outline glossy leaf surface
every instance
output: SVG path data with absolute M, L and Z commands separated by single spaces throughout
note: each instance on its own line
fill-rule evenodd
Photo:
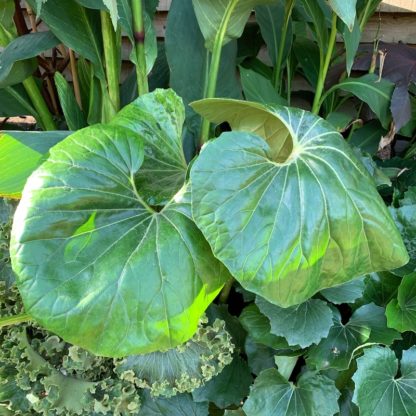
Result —
M 248 399 L 244 404 L 243 409 L 247 416 L 269 416 L 273 415 L 286 416 L 331 416 L 335 414 L 339 411 L 337 400 L 340 395 L 333 381 L 327 377 L 322 375 L 311 373 L 305 373 L 299 379 L 296 385 L 288 381 L 275 369 L 270 369 L 261 373 L 257 378 L 252 388 Z
M 345 324 L 341 322 L 341 316 L 338 310 L 333 310 L 334 325 L 330 329 L 328 336 L 317 345 L 310 348 L 307 357 L 307 364 L 319 370 L 330 368 L 334 368 L 340 370 L 344 370 L 349 368 L 355 350 L 367 342 L 379 342 L 389 345 L 396 339 L 400 339 L 399 334 L 386 327 L 385 309 L 370 303 L 357 309 L 353 314 L 349 321 Z
M 322 290 L 321 293 L 327 300 L 335 304 L 353 303 L 362 296 L 365 288 L 364 278 L 359 278 L 352 281 L 345 283 L 341 285 L 326 289 Z
M 75 131 L 87 126 L 85 116 L 78 104 L 75 98 L 74 93 L 70 85 L 63 75 L 58 72 L 56 72 L 54 76 L 55 83 L 59 99 L 60 104 L 65 117 L 66 122 L 70 130 Z
M 22 63 L 22 61 L 35 57 L 40 53 L 56 46 L 60 42 L 50 31 L 46 32 L 32 33 L 18 37 L 10 42 L 4 50 L 0 54 L 0 86 L 4 86 L 6 80 L 11 74 L 12 69 L 16 72 L 16 68 L 15 64 L 19 62 L 23 65 L 27 67 L 30 75 L 30 69 L 34 67 L 31 62 Z M 19 82 L 23 80 L 18 80 Z
M 388 128 L 391 119 L 390 104 L 394 88 L 394 84 L 384 79 L 379 80 L 377 76 L 373 74 L 368 74 L 358 78 L 347 78 L 340 83 L 333 87 L 333 89 L 340 89 L 351 93 L 369 105 L 371 109 L 376 115 L 380 121 L 384 128 Z
M 287 340 L 288 344 L 292 346 L 298 345 L 303 348 L 318 342 L 323 338 L 327 336 L 332 324 L 332 312 L 326 302 L 316 299 L 311 299 L 301 304 L 287 308 L 282 308 L 272 304 L 257 296 L 256 302 L 261 312 L 269 318 L 271 327 L 272 334 L 283 337 Z
M 205 401 L 212 402 L 219 408 L 225 408 L 234 405 L 239 405 L 248 396 L 249 388 L 253 381 L 253 378 L 250 370 L 246 362 L 237 355 L 232 362 L 232 363 L 227 366 L 215 377 L 203 386 L 197 389 L 192 392 L 193 398 L 196 402 L 203 402 Z
M 343 0 L 328 0 L 329 5 L 342 21 L 346 24 L 350 31 L 354 30 L 353 29 L 356 16 L 356 4 L 357 0 L 351 0 L 347 1 Z
M 262 344 L 275 349 L 284 349 L 289 348 L 289 345 L 284 337 L 275 335 L 276 334 L 271 333 L 271 325 L 269 319 L 261 313 L 257 305 L 251 304 L 242 311 L 239 319 L 249 335 L 254 342 Z
M 104 75 L 102 59 L 102 44 L 100 35 L 99 22 L 90 10 L 86 9 L 78 4 L 76 0 L 67 0 L 60 2 L 58 6 L 54 1 L 46 1 L 40 0 L 44 3 L 39 13 L 40 17 L 48 26 L 55 35 L 62 43 L 93 63 L 96 75 L 103 79 Z M 38 1 L 34 0 L 27 0 L 34 10 Z
M 353 377 L 355 388 L 353 400 L 358 406 L 360 410 L 360 416 L 385 416 L 396 415 L 411 416 L 416 414 L 416 398 L 414 394 L 416 387 L 416 346 L 404 352 L 400 364 L 400 376 L 398 373 L 398 361 L 393 351 L 387 348 L 375 346 L 370 349 L 365 351 L 364 355 L 357 360 L 357 364 L 358 368 Z
M 181 187 L 185 180 L 187 166 L 185 160 L 182 149 L 182 127 L 185 116 L 184 107 L 181 99 L 171 90 L 157 90 L 150 94 L 146 95 L 130 104 L 120 111 L 110 124 L 126 127 L 141 135 L 144 142 L 144 158 L 143 165 L 136 175 L 135 180 L 141 194 L 150 205 L 165 205 Z
M 0 196 L 17 199 L 21 197 L 21 194 L 27 179 L 33 172 L 45 159 L 50 148 L 70 134 L 70 132 L 63 131 L 51 132 L 33 132 L 9 131 L 6 133 L 0 133 L 0 164 L 2 168 L 2 173 L 0 179 Z
M 393 299 L 388 305 L 386 311 L 388 326 L 401 332 L 410 331 L 416 332 L 416 273 L 414 273 L 404 277 L 401 282 L 398 291 L 397 298 Z
M 216 257 L 224 263 L 236 279 L 247 289 L 282 307 L 287 307 L 304 302 L 319 290 L 346 282 L 372 271 L 392 269 L 408 262 L 408 256 L 401 237 L 392 220 L 368 173 L 342 138 L 327 122 L 305 111 L 280 107 L 273 108 L 254 103 L 247 103 L 231 100 L 212 99 L 194 103 L 192 107 L 213 122 L 228 121 L 234 130 L 207 144 L 191 169 L 193 199 L 192 203 L 194 219 L 210 244 Z
M 79 131 L 52 149 L 50 157 L 31 177 L 26 186 L 22 200 L 15 217 L 12 240 L 13 267 L 18 276 L 18 285 L 28 313 L 43 326 L 70 342 L 83 347 L 99 355 L 118 357 L 172 348 L 186 341 L 195 333 L 199 319 L 221 288 L 226 278 L 223 266 L 213 258 L 208 245 L 191 219 L 189 199 L 184 190 L 160 211 L 155 211 L 144 203 L 136 176 L 143 162 L 144 153 L 142 136 L 125 127 L 98 125 Z M 167 129 L 174 127 L 165 120 L 159 120 L 160 125 Z

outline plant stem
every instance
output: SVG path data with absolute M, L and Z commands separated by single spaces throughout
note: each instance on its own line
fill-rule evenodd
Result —
M 236 5 L 237 5 L 239 0 L 231 0 L 228 5 L 225 12 L 220 25 L 220 28 L 216 35 L 213 48 L 207 85 L 205 98 L 214 98 L 215 96 L 220 63 L 223 44 L 227 28 L 232 14 Z M 202 124 L 201 135 L 201 145 L 205 143 L 209 138 L 210 122 L 206 119 L 204 119 Z
M 283 26 L 281 32 L 281 36 L 278 53 L 276 64 L 273 73 L 273 84 L 277 92 L 281 95 L 281 88 L 282 84 L 281 80 L 283 59 L 285 48 L 287 36 L 287 32 L 292 12 L 295 2 L 295 0 L 287 0 L 285 8 L 285 14 Z
M 75 55 L 72 49 L 69 49 L 70 65 L 73 83 L 74 90 L 74 94 L 77 102 L 81 110 L 83 109 L 81 96 L 80 87 L 77 68 Z
M 21 314 L 17 315 L 5 317 L 0 318 L 0 328 L 7 326 L 13 325 L 25 322 L 32 320 L 31 319 L 30 315 L 26 314 Z
M 313 104 L 312 111 L 314 114 L 318 114 L 321 106 L 321 99 L 323 91 L 326 78 L 329 68 L 335 45 L 336 40 L 337 28 L 337 16 L 334 12 L 332 16 L 332 21 L 331 32 L 328 47 L 323 65 L 321 64 L 319 73 L 319 77 Z
M 45 130 L 56 130 L 56 126 L 51 114 L 33 76 L 29 76 L 26 80 L 23 81 L 23 85 L 26 91 L 30 98 L 35 109 L 39 116 L 39 121 Z
M 227 303 L 229 295 L 234 283 L 234 278 L 230 278 L 226 283 L 223 288 L 219 296 L 219 302 L 223 304 L 226 303 Z
M 109 96 L 115 114 L 120 110 L 120 89 L 119 85 L 120 69 L 120 61 L 118 51 L 117 34 L 114 30 L 110 15 L 107 11 L 100 11 L 102 33 L 104 48 L 104 55 L 105 65 Z
M 133 0 L 131 1 L 133 16 L 134 32 L 136 56 L 137 61 L 136 66 L 137 81 L 138 91 L 138 95 L 140 96 L 149 92 L 149 87 L 148 83 L 146 62 L 145 51 L 145 34 L 143 12 L 143 0 Z

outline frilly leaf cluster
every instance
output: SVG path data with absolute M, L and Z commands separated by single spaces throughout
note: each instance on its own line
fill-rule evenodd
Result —
M 34 327 L 20 326 L 4 330 L 1 338 L 2 346 L 0 353 L 0 404 L 0 410 L 7 409 L 11 415 L 43 415 L 47 416 L 64 415 L 72 416 L 119 415 L 137 415 L 140 409 L 140 397 L 135 386 L 127 381 L 117 378 L 113 372 L 112 360 L 95 356 L 75 346 L 70 346 L 58 338 Z
M 153 397 L 161 396 L 170 397 L 180 393 L 191 392 L 204 384 L 222 371 L 225 366 L 231 363 L 233 358 L 234 346 L 230 335 L 225 329 L 225 322 L 220 320 L 216 319 L 212 326 L 200 325 L 195 335 L 188 342 L 173 349 L 163 352 L 155 352 L 150 354 L 131 356 L 117 362 L 115 370 L 121 379 L 131 381 L 138 387 L 142 389 L 149 389 Z

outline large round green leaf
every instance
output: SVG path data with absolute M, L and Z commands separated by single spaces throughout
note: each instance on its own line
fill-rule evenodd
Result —
M 288 307 L 305 301 L 319 290 L 346 282 L 369 272 L 396 268 L 408 262 L 408 256 L 402 240 L 369 174 L 342 138 L 327 122 L 305 111 L 238 101 L 213 99 L 193 103 L 194 109 L 213 122 L 228 121 L 234 130 L 207 144 L 194 164 L 191 171 L 193 217 L 211 246 L 216 257 L 222 261 L 241 284 L 247 289 L 282 307 Z
M 208 245 L 190 217 L 189 193 L 179 192 L 172 201 L 158 213 L 144 203 L 135 180 L 143 161 L 143 143 L 140 135 L 120 126 L 103 126 L 97 125 L 77 132 L 51 149 L 49 158 L 28 180 L 14 220 L 11 248 L 13 267 L 18 276 L 17 281 L 27 312 L 40 324 L 70 342 L 85 348 L 99 355 L 117 357 L 171 348 L 189 339 L 196 330 L 200 317 L 224 284 L 223 266 L 215 260 Z
M 157 89 L 151 94 L 147 94 L 136 100 L 121 110 L 110 123 L 126 127 L 140 134 L 144 142 L 144 160 L 143 165 L 136 176 L 136 182 L 144 199 L 151 205 L 165 205 L 184 183 L 187 167 L 182 148 L 182 130 L 185 119 L 185 112 L 183 103 L 173 90 L 165 90 Z

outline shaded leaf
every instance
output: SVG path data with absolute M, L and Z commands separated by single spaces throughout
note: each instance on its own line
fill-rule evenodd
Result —
M 18 83 L 24 80 L 25 78 L 16 76 L 16 71 L 20 71 L 24 74 L 31 75 L 36 64 L 30 61 L 26 62 L 21 62 L 35 57 L 42 52 L 56 46 L 60 42 L 51 32 L 47 31 L 48 32 L 42 32 L 32 33 L 18 37 L 10 42 L 0 54 L 0 87 L 2 87 Z M 15 64 L 19 62 L 21 63 L 17 66 Z M 15 80 L 12 82 L 9 80 L 11 79 Z
M 270 4 L 258 6 L 255 9 L 256 20 L 260 27 L 263 38 L 266 43 L 268 53 L 270 57 L 272 64 L 275 65 L 277 61 L 279 52 L 282 35 L 282 30 L 285 17 L 285 2 L 278 0 Z M 293 37 L 291 23 L 289 23 L 286 35 L 286 41 L 284 49 L 282 62 L 285 62 L 290 51 Z
M 387 131 L 383 128 L 378 120 L 372 120 L 360 128 L 355 130 L 350 139 L 349 142 L 351 146 L 359 147 L 362 150 L 372 155 L 376 155 L 381 138 L 387 134 Z
M 388 326 L 401 332 L 410 331 L 416 332 L 416 273 L 404 276 L 398 288 L 397 298 L 391 300 L 387 306 L 386 313 L 388 324 Z
M 270 347 L 276 349 L 284 349 L 289 348 L 289 345 L 284 337 L 274 335 L 271 331 L 271 327 L 269 319 L 259 311 L 258 305 L 253 304 L 249 304 L 242 312 L 239 318 L 243 326 L 246 330 L 253 341 Z
M 394 273 L 403 276 L 416 270 L 416 203 L 401 206 L 397 208 L 390 207 L 390 212 L 401 234 L 411 260 L 403 267 L 398 270 L 395 270 Z
M 334 382 L 325 376 L 308 372 L 301 375 L 296 385 L 285 380 L 276 369 L 269 369 L 261 373 L 256 379 L 249 396 L 243 407 L 243 409 L 247 416 L 268 416 L 272 415 L 287 416 L 331 416 L 337 413 L 339 409 L 337 401 L 340 394 L 336 388 Z
M 302 69 L 306 79 L 312 87 L 316 87 L 318 81 L 320 64 L 320 52 L 319 48 L 316 43 L 309 39 L 302 37 L 297 36 L 293 47 L 293 51 Z
M 240 73 L 243 90 L 246 99 L 252 101 L 258 102 L 264 104 L 277 104 L 281 105 L 286 104 L 286 100 L 279 95 L 274 88 L 270 80 L 266 78 L 254 71 L 249 69 L 245 69 L 244 67 L 240 67 Z
M 0 117 L 11 117 L 18 116 L 31 115 L 38 119 L 39 118 L 35 110 L 32 106 L 30 99 L 22 85 L 23 84 L 19 84 L 9 88 L 0 89 Z M 17 94 L 19 96 L 19 100 L 15 99 Z
M 59 3 L 59 8 L 56 7 L 56 3 L 52 1 L 48 1 L 43 5 L 39 14 L 41 18 L 47 25 L 54 34 L 62 43 L 93 63 L 96 75 L 100 78 L 104 80 L 104 73 L 102 61 L 102 47 L 100 35 L 101 31 L 99 28 L 99 16 L 94 15 L 92 11 L 85 8 L 78 4 L 76 0 L 66 0 Z M 35 5 L 35 0 L 27 0 L 33 9 Z
M 364 278 L 362 277 L 332 288 L 325 289 L 320 292 L 326 299 L 332 303 L 336 304 L 349 303 L 353 303 L 362 296 L 365 288 Z
M 274 358 L 277 351 L 263 344 L 255 343 L 250 337 L 246 337 L 245 352 L 247 356 L 248 364 L 253 374 L 258 375 L 264 370 L 271 368 L 275 368 L 275 362 Z
M 301 304 L 287 308 L 282 308 L 272 304 L 257 296 L 256 302 L 261 312 L 269 318 L 271 327 L 271 332 L 276 335 L 286 338 L 289 345 L 293 346 L 298 345 L 303 348 L 318 342 L 323 338 L 327 336 L 332 324 L 332 313 L 326 302 L 316 299 L 311 299 Z
M 196 16 L 203 35 L 205 39 L 205 43 L 207 48 L 212 51 L 217 34 L 220 30 L 224 30 L 224 35 L 223 46 L 233 39 L 238 39 L 242 34 L 246 23 L 252 10 L 256 6 L 273 2 L 275 0 L 232 0 L 228 3 L 221 0 L 213 0 L 209 1 L 201 0 L 192 0 Z M 223 18 L 226 14 L 227 19 Z
M 330 90 L 340 89 L 351 93 L 367 104 L 376 115 L 380 121 L 384 128 L 388 128 L 391 117 L 390 112 L 390 103 L 394 88 L 394 84 L 384 79 L 378 80 L 377 76 L 373 74 L 368 74 L 358 78 L 348 78 L 336 85 Z
M 57 71 L 54 76 L 55 84 L 56 86 L 60 104 L 66 120 L 69 130 L 75 131 L 81 129 L 87 125 L 84 114 L 80 108 L 76 100 L 72 89 L 69 84 L 63 76 Z
M 340 135 L 326 122 L 302 110 L 263 106 L 259 104 L 232 100 L 211 99 L 193 103 L 193 107 L 211 121 L 217 123 L 227 121 L 235 131 L 226 133 L 206 145 L 191 169 L 193 217 L 213 249 L 214 255 L 225 264 L 235 278 L 247 289 L 282 307 L 289 307 L 303 302 L 320 290 L 346 282 L 372 271 L 391 269 L 407 263 L 408 256 L 400 236 L 370 176 Z M 304 201 L 314 201 L 314 210 L 308 209 Z M 225 152 L 229 156 L 218 161 L 218 155 Z
M 245 350 L 244 349 L 244 345 L 247 334 L 245 330 L 236 316 L 232 315 L 228 312 L 228 305 L 218 305 L 214 303 L 207 309 L 206 314 L 208 319 L 211 324 L 217 319 L 224 321 L 227 332 L 231 335 L 234 346 L 241 351 Z
M 392 299 L 396 296 L 397 290 L 400 284 L 400 278 L 388 272 L 382 273 L 373 273 L 366 277 L 365 281 L 364 302 L 368 303 L 373 302 L 377 305 L 385 307 Z
M 363 356 L 357 359 L 357 364 L 358 368 L 353 377 L 355 388 L 353 400 L 358 406 L 360 411 L 360 416 L 369 416 L 376 415 L 380 416 L 395 415 L 411 416 L 416 413 L 416 399 L 414 393 L 416 386 L 416 346 L 404 352 L 400 365 L 400 376 L 398 373 L 398 361 L 393 351 L 387 348 L 383 348 L 378 346 L 374 346 L 364 352 Z
M 396 339 L 400 338 L 398 333 L 387 328 L 387 323 L 384 315 L 385 309 L 372 304 L 368 304 L 357 309 L 346 324 L 342 323 L 340 313 L 334 309 L 333 314 L 334 324 L 330 330 L 328 336 L 317 345 L 310 348 L 307 354 L 307 364 L 319 370 L 330 368 L 334 368 L 338 370 L 344 370 L 349 368 L 354 353 L 357 348 L 368 342 L 380 342 L 389 345 Z
M 234 405 L 239 405 L 247 396 L 249 392 L 249 388 L 253 381 L 253 378 L 246 362 L 237 355 L 232 362 L 232 363 L 225 367 L 220 374 L 216 376 L 205 384 L 204 386 L 197 389 L 192 392 L 193 399 L 197 402 L 205 402 L 203 401 L 213 402 L 218 408 L 225 408 Z
M 343 25 L 342 32 L 343 37 L 346 51 L 346 66 L 348 77 L 350 75 L 358 49 L 360 44 L 361 36 L 361 31 L 359 21 L 356 19 L 351 30 L 347 25 Z M 349 5 L 350 3 L 345 2 L 346 5 Z
M 190 394 L 179 395 L 168 399 L 162 398 L 154 399 L 144 390 L 142 397 L 142 406 L 138 416 L 208 416 L 208 403 L 198 403 L 194 402 Z
M 301 3 L 304 9 L 304 13 L 308 20 L 308 22 L 312 22 L 314 30 L 313 32 L 316 38 L 318 45 L 321 50 L 326 50 L 328 43 L 328 31 L 324 29 L 327 28 L 326 16 L 323 10 L 320 6 L 319 1 L 313 0 L 301 0 Z

